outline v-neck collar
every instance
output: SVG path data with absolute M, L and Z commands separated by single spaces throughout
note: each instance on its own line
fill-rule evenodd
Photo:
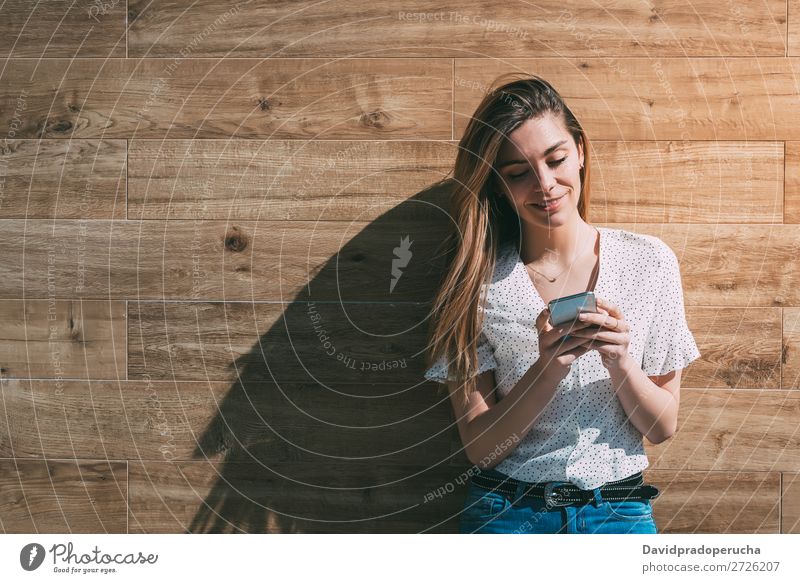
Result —
M 512 258 L 515 262 L 514 271 L 518 271 L 525 280 L 527 280 L 529 288 L 532 292 L 530 297 L 533 298 L 534 302 L 540 306 L 545 306 L 545 302 L 541 297 L 532 280 L 520 256 L 516 245 L 512 244 Z M 605 272 L 604 265 L 605 260 L 604 245 L 604 227 L 599 227 L 595 226 L 599 236 L 598 253 L 598 273 L 593 291 L 596 296 L 599 295 L 603 276 Z

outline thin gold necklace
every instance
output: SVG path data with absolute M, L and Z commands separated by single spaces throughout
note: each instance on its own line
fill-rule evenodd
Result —
M 525 267 L 534 271 L 540 275 L 546 278 L 550 283 L 554 283 L 558 277 L 562 274 L 574 264 L 577 260 L 589 253 L 585 252 L 576 257 L 571 263 L 558 274 L 552 278 L 540 272 L 534 268 L 526 264 Z

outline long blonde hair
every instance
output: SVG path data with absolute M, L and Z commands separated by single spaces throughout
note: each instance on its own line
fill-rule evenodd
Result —
M 474 391 L 477 369 L 477 341 L 483 325 L 484 284 L 489 285 L 494 271 L 498 248 L 509 240 L 519 245 L 521 238 L 520 219 L 498 190 L 499 176 L 495 170 L 495 162 L 503 140 L 525 121 L 550 113 L 560 119 L 577 144 L 582 143 L 585 164 L 580 171 L 581 187 L 578 208 L 580 216 L 586 221 L 590 194 L 590 152 L 588 139 L 582 127 L 557 91 L 545 80 L 535 75 L 512 73 L 496 79 L 472 116 L 460 141 L 453 171 L 450 205 L 453 222 L 443 244 L 447 251 L 448 268 L 432 306 L 428 344 L 427 368 L 442 356 L 446 356 L 449 373 L 461 382 L 459 395 L 465 406 L 470 393 Z

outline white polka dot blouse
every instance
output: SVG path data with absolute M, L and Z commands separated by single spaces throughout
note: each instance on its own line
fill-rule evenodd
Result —
M 574 361 L 569 373 L 561 382 L 555 395 L 536 423 L 508 456 L 492 468 L 514 478 L 530 482 L 569 481 L 583 489 L 591 489 L 632 475 L 648 466 L 642 435 L 629 420 L 613 389 L 609 373 L 596 350 L 591 350 Z M 630 327 L 629 353 L 648 376 L 660 375 L 685 367 L 701 355 L 687 325 L 678 260 L 671 248 L 658 237 L 605 227 L 596 227 L 600 234 L 599 270 L 594 293 L 619 307 Z M 494 369 L 498 400 L 502 399 L 538 359 L 538 336 L 535 325 L 536 318 L 546 306 L 531 280 L 514 244 L 506 243 L 499 250 L 492 280 L 485 290 L 486 302 L 483 327 L 478 340 L 479 373 Z M 440 358 L 425 373 L 425 378 L 443 383 L 449 380 L 445 358 Z

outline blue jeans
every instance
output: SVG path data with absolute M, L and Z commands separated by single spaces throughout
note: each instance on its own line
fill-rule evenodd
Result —
M 496 534 L 658 534 L 650 500 L 607 501 L 602 498 L 599 487 L 593 490 L 594 500 L 583 505 L 553 506 L 528 496 L 513 496 L 514 502 L 501 492 L 485 490 L 470 481 L 467 498 L 460 518 L 459 533 Z M 495 476 L 504 477 L 498 472 L 494 472 Z M 489 469 L 488 474 L 494 473 Z

